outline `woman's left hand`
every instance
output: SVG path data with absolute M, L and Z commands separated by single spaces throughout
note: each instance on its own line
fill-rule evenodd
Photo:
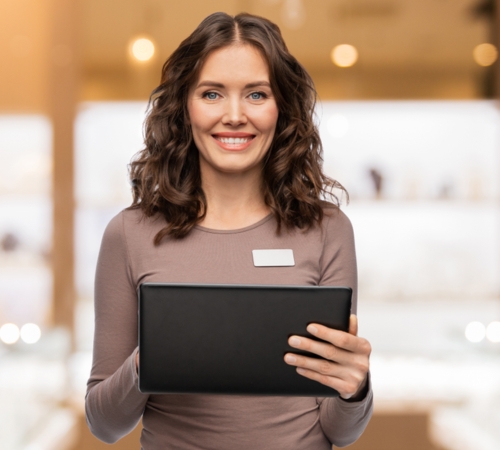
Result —
M 369 358 L 371 351 L 371 344 L 365 339 L 357 336 L 358 323 L 356 315 L 350 315 L 349 332 L 345 332 L 333 329 L 317 324 L 308 324 L 307 331 L 322 341 L 317 341 L 301 336 L 291 336 L 288 341 L 289 345 L 295 348 L 313 353 L 321 357 L 321 359 L 313 358 L 292 353 L 286 353 L 285 362 L 296 367 L 299 374 L 337 390 L 343 399 L 355 399 L 362 392 L 366 385 L 369 368 Z

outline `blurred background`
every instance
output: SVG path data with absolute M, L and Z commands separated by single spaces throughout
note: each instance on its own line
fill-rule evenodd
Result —
M 142 148 L 142 124 L 150 91 L 157 86 L 162 63 L 203 18 L 216 10 L 234 14 L 244 11 L 264 16 L 279 24 L 290 50 L 313 76 L 318 92 L 317 118 L 323 142 L 325 171 L 346 186 L 352 201 L 344 209 L 356 229 L 360 290 L 359 305 L 360 333 L 373 344 L 372 377 L 375 394 L 375 414 L 364 436 L 350 448 L 361 450 L 499 450 L 500 444 L 500 115 L 498 105 L 500 74 L 497 64 L 500 11 L 495 0 L 0 0 L 0 448 L 8 450 L 65 450 L 109 448 L 91 436 L 83 419 L 84 391 L 90 368 L 93 331 L 93 276 L 102 233 L 110 218 L 132 202 L 126 167 L 132 155 Z M 113 446 L 118 449 L 138 449 L 140 427 Z

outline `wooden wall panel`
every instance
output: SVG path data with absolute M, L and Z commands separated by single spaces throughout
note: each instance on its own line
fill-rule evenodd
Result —
M 78 39 L 79 21 L 79 2 L 75 0 L 52 0 L 52 33 L 50 59 L 49 109 L 53 127 L 53 238 L 52 242 L 53 286 L 53 323 L 58 326 L 64 326 L 72 331 L 75 298 L 74 273 L 74 158 L 73 131 L 79 88 L 79 43 Z

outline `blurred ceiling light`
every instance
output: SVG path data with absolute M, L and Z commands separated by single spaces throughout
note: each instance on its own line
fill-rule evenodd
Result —
M 340 44 L 333 48 L 331 52 L 331 59 L 334 64 L 340 67 L 351 67 L 357 62 L 358 58 L 358 53 L 357 49 L 353 46 L 348 44 Z
M 499 321 L 495 321 L 490 323 L 486 329 L 486 335 L 489 341 L 493 342 L 495 343 L 500 342 L 500 323 Z
M 18 341 L 19 337 L 20 334 L 19 329 L 15 324 L 9 323 L 5 323 L 0 329 L 0 340 L 6 344 L 13 344 Z
M 286 27 L 293 29 L 298 29 L 304 24 L 305 20 L 305 9 L 302 0 L 285 0 L 283 4 L 282 11 L 282 19 Z
M 476 46 L 473 51 L 473 57 L 476 63 L 481 66 L 485 67 L 490 66 L 497 60 L 498 55 L 498 51 L 495 45 L 488 43 L 483 43 Z
M 155 53 L 155 46 L 151 39 L 145 37 L 141 37 L 135 39 L 131 42 L 130 49 L 131 54 L 136 61 L 145 62 L 151 60 Z
M 330 135 L 335 138 L 340 138 L 346 135 L 349 129 L 349 122 L 345 116 L 341 114 L 334 114 L 328 119 L 327 124 L 327 129 Z
M 28 344 L 32 344 L 37 343 L 41 336 L 41 331 L 37 324 L 32 323 L 28 323 L 24 325 L 23 325 L 20 332 L 21 339 L 26 343 Z
M 466 326 L 465 333 L 466 338 L 471 342 L 477 343 L 484 339 L 486 332 L 486 328 L 481 322 L 475 321 L 470 323 Z

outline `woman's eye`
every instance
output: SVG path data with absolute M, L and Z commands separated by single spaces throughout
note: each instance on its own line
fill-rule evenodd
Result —
M 260 100 L 264 98 L 265 98 L 265 94 L 261 92 L 253 92 L 255 93 L 251 93 L 250 96 L 252 100 Z
M 204 94 L 204 97 L 209 100 L 216 100 L 218 98 L 218 94 L 214 92 L 208 92 Z

